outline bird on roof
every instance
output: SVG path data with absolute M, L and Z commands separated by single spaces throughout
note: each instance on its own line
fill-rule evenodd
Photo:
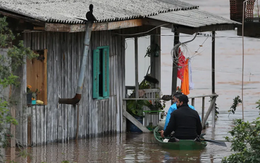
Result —
M 90 4 L 89 6 L 89 10 L 86 14 L 86 19 L 89 21 L 93 22 L 97 20 L 93 14 L 93 4 Z

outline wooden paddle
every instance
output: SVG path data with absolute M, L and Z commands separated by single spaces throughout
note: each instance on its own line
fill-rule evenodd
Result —
M 202 139 L 201 141 L 205 141 L 213 143 L 217 145 L 218 145 L 222 146 L 227 147 L 225 142 L 221 141 L 217 141 L 213 140 Z

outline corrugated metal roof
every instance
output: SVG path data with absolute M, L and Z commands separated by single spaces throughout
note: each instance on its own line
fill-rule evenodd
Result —
M 212 25 L 218 25 L 220 24 L 225 25 L 223 24 L 231 25 L 235 25 L 239 24 L 238 22 L 227 19 L 220 16 L 215 15 L 205 11 L 202 11 L 198 9 L 193 9 L 191 10 L 181 10 L 164 13 L 159 14 L 154 16 L 149 16 L 148 18 L 171 23 L 189 27 L 196 28 Z
M 1 0 L 0 9 L 4 10 L 25 16 L 47 22 L 52 22 L 74 24 L 83 23 L 83 21 L 77 18 L 85 19 L 85 15 L 89 8 L 89 4 L 94 4 L 94 11 L 93 13 L 98 20 L 98 22 L 102 22 L 124 20 L 138 18 L 142 18 L 153 15 L 158 15 L 158 13 L 163 13 L 172 11 L 177 10 L 184 10 L 197 8 L 199 7 L 190 4 L 175 0 L 115 0 L 61 0 L 57 1 L 53 0 Z

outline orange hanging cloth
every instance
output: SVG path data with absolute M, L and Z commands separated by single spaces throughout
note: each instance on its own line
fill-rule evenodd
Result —
M 190 93 L 189 90 L 189 71 L 188 67 L 189 59 L 188 57 L 185 62 L 184 73 L 183 75 L 183 79 L 181 83 L 181 89 L 183 94 L 188 95 Z

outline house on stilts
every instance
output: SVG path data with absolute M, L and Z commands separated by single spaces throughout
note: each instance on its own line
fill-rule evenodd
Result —
M 126 102 L 130 100 L 127 94 L 129 87 L 139 93 L 138 70 L 138 60 L 135 59 L 135 86 L 128 86 L 124 83 L 126 76 L 125 69 L 126 58 L 125 51 L 127 38 L 134 38 L 135 52 L 136 59 L 138 55 L 138 37 L 150 35 L 150 46 L 160 45 L 160 28 L 164 27 L 172 29 L 175 36 L 174 44 L 179 44 L 179 33 L 191 34 L 208 31 L 212 32 L 212 95 L 198 97 L 205 101 L 205 97 L 211 98 L 211 105 L 207 112 L 202 112 L 203 125 L 213 109 L 217 95 L 214 90 L 215 74 L 214 60 L 215 54 L 215 31 L 226 30 L 233 30 L 239 23 L 199 10 L 199 7 L 179 1 L 151 0 L 122 0 L 118 1 L 112 0 L 103 0 L 95 1 L 85 0 L 71 1 L 23 0 L 2 0 L 0 4 L 0 16 L 6 16 L 10 28 L 17 33 L 21 33 L 20 39 L 24 41 L 25 46 L 38 53 L 39 57 L 32 60 L 26 60 L 26 64 L 20 69 L 21 85 L 15 92 L 18 98 L 15 114 L 20 124 L 16 126 L 15 135 L 18 144 L 25 146 L 34 146 L 59 141 L 63 142 L 77 137 L 83 138 L 101 135 L 105 135 L 127 131 L 126 124 L 128 120 L 133 122 L 144 132 L 148 131 L 146 127 L 150 122 L 157 124 L 159 120 L 159 114 L 146 114 L 142 125 L 126 111 Z M 153 87 L 145 91 L 145 98 L 136 93 L 134 100 L 154 100 L 158 99 L 161 76 L 161 56 L 159 50 L 157 55 L 150 55 L 150 69 L 149 74 L 154 78 L 158 79 L 159 83 L 153 84 Z M 33 90 L 41 90 L 37 97 L 44 104 L 27 104 L 27 85 L 31 85 Z M 91 3 L 94 7 L 93 13 L 97 19 L 90 27 L 85 19 L 85 15 Z M 83 73 L 83 81 L 80 96 L 76 96 L 78 86 L 82 71 Z M 87 46 L 85 40 L 89 28 L 91 36 Z M 173 66 L 173 79 L 177 78 L 177 68 Z M 82 65 L 84 50 L 88 45 L 87 53 L 85 50 L 86 62 Z M 173 80 L 172 91 L 176 91 L 176 81 Z M 197 98 L 193 97 L 192 102 Z

